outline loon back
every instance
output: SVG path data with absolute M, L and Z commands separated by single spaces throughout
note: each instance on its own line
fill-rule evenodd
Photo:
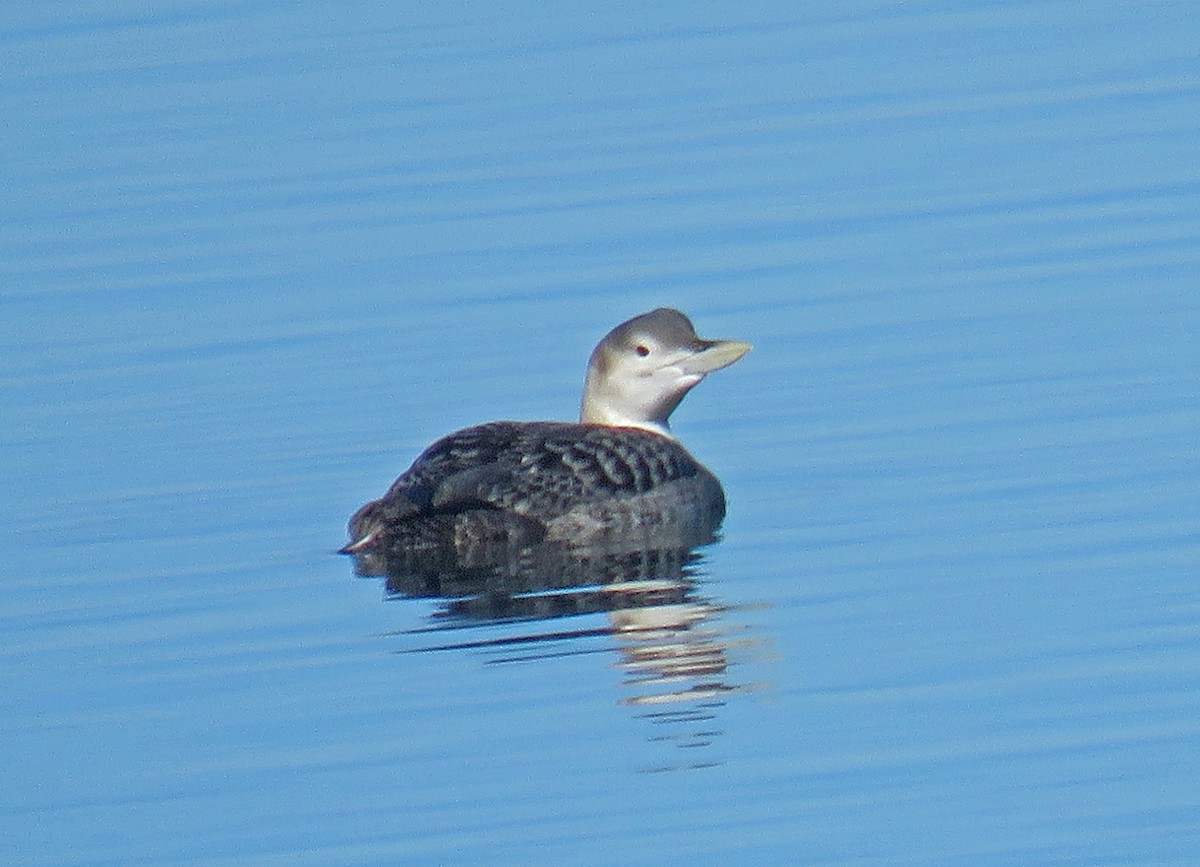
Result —
M 671 513 L 682 510 L 689 523 L 716 529 L 724 515 L 725 501 L 719 482 L 675 440 L 642 429 L 550 422 L 496 422 L 458 431 L 431 445 L 382 497 L 363 506 L 350 521 L 351 544 L 343 551 L 352 552 L 395 529 L 418 530 L 414 525 L 447 516 L 476 518 L 481 532 L 497 511 L 510 515 L 532 542 L 547 539 L 586 541 L 595 536 L 621 530 L 654 530 L 655 526 L 680 520 Z

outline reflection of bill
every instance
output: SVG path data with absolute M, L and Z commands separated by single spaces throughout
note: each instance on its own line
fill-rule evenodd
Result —
M 638 693 L 623 700 L 629 705 L 657 705 L 718 697 L 736 689 L 724 680 L 728 667 L 726 637 L 716 621 L 723 609 L 704 601 L 684 602 L 641 608 L 630 608 L 613 612 L 610 616 L 628 686 L 636 688 Z
M 658 726 L 655 739 L 669 741 L 682 748 L 706 747 L 720 735 L 717 713 L 730 693 L 748 691 L 748 686 L 731 683 L 728 679 L 730 643 L 718 619 L 724 610 L 704 600 L 640 608 L 626 609 L 611 615 L 628 693 L 621 703 L 637 708 L 639 715 Z M 693 758 L 685 767 L 715 764 L 713 760 L 697 760 Z

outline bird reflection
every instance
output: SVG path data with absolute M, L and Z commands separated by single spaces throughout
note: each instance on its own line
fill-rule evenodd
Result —
M 388 590 L 396 596 L 440 600 L 432 629 L 454 629 L 479 624 L 530 624 L 523 635 L 436 646 L 426 650 L 484 647 L 527 659 L 573 652 L 567 642 L 587 636 L 611 637 L 626 676 L 624 703 L 659 721 L 691 726 L 690 746 L 712 741 L 711 709 L 738 687 L 730 683 L 721 605 L 698 594 L 697 547 L 713 542 L 727 505 L 720 481 L 679 443 L 669 429 L 669 418 L 687 393 L 708 375 L 736 363 L 752 349 L 747 342 L 699 338 L 685 313 L 660 307 L 618 325 L 599 342 L 589 359 L 578 423 L 497 421 L 460 430 L 435 442 L 378 498 L 359 507 L 348 523 L 349 541 L 339 552 L 355 557 L 358 574 L 386 577 Z M 608 625 L 598 629 L 548 629 L 551 622 L 581 615 L 604 615 Z
M 475 627 L 500 624 L 519 626 L 518 634 L 459 641 L 443 641 L 416 649 L 420 652 L 483 649 L 494 652 L 493 662 L 528 661 L 582 651 L 586 639 L 607 638 L 624 675 L 620 703 L 657 726 L 654 737 L 689 749 L 710 744 L 720 732 L 716 714 L 730 694 L 747 690 L 730 677 L 729 651 L 748 642 L 732 640 L 727 607 L 699 592 L 704 562 L 697 548 L 716 540 L 710 531 L 688 538 L 624 537 L 582 547 L 556 541 L 476 547 L 449 546 L 415 549 L 406 540 L 386 541 L 354 556 L 357 575 L 383 577 L 391 597 L 436 600 L 438 604 L 426 626 L 415 632 L 444 638 L 451 632 L 462 634 Z M 604 625 L 572 628 L 568 619 L 584 615 L 604 615 Z M 684 766 L 709 764 L 691 756 Z

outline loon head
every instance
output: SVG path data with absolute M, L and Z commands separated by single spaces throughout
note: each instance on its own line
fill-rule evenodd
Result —
M 660 308 L 636 317 L 616 327 L 598 344 L 589 361 L 581 412 L 582 423 L 643 428 L 669 436 L 668 418 L 686 394 L 709 373 L 733 364 L 751 349 L 750 344 L 731 340 L 706 340 L 698 337 L 690 320 L 676 309 Z

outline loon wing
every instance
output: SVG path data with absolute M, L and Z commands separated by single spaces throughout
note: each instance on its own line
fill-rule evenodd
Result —
M 528 536 L 531 522 L 544 530 L 548 522 L 596 503 L 613 505 L 664 490 L 669 483 L 699 476 L 716 480 L 674 439 L 641 429 L 549 422 L 493 422 L 452 433 L 431 445 L 380 499 L 366 504 L 350 519 L 351 543 L 341 550 L 350 554 L 365 547 L 389 527 L 410 526 L 446 516 L 488 512 L 514 516 Z
M 515 423 L 501 422 L 465 429 L 434 444 L 395 485 L 422 511 L 455 511 L 474 507 L 495 508 L 543 521 L 556 517 L 583 503 L 645 495 L 661 484 L 702 473 L 700 465 L 676 441 L 644 430 L 554 423 Z

